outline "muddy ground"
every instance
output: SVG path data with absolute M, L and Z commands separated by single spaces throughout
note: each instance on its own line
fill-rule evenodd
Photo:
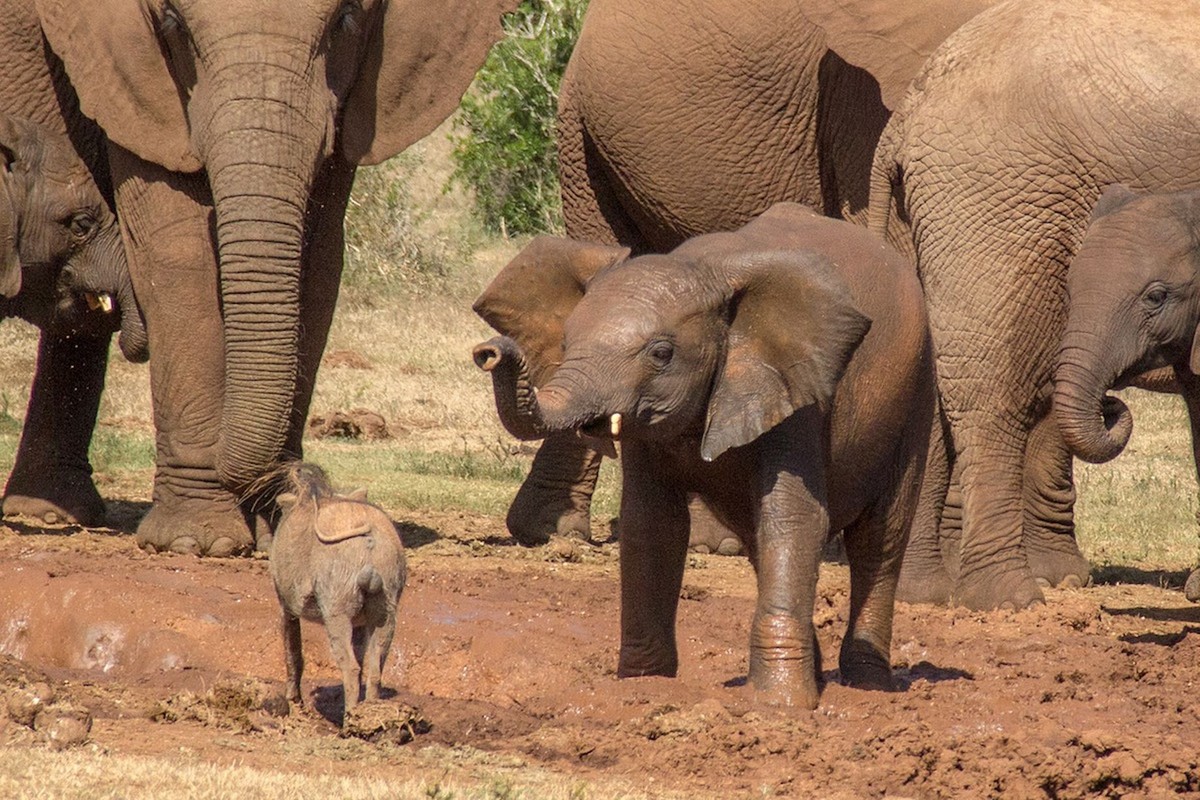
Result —
M 681 670 L 678 679 L 617 680 L 617 546 L 594 547 L 563 541 L 535 551 L 514 546 L 495 520 L 450 512 L 401 519 L 410 559 L 410 579 L 385 680 L 388 704 L 416 706 L 433 728 L 402 746 L 339 739 L 341 684 L 321 629 L 305 627 L 307 709 L 276 717 L 280 708 L 244 698 L 281 689 L 284 662 L 266 561 L 146 555 L 121 531 L 42 530 L 15 524 L 0 528 L 0 677 L 10 687 L 43 679 L 94 716 L 90 747 L 121 754 L 192 758 L 301 772 L 419 776 L 434 752 L 459 754 L 468 771 L 545 768 L 597 787 L 612 779 L 631 781 L 652 796 L 668 788 L 698 796 L 937 797 L 1142 797 L 1200 790 L 1200 711 L 1193 685 L 1200 669 L 1200 611 L 1156 574 L 1125 574 L 1138 582 L 1050 592 L 1048 605 L 1024 612 L 981 613 L 899 605 L 892 654 L 903 690 L 884 694 L 841 687 L 837 682 L 836 655 L 847 607 L 848 570 L 833 563 L 823 567 L 817 613 L 828 681 L 819 710 L 783 714 L 754 708 L 745 683 L 748 631 L 754 596 L 752 573 L 743 558 L 691 555 L 680 610 Z M 38 734 L 11 720 L 0 722 L 0 744 L 39 747 Z M 117 513 L 134 519 L 141 509 L 127 505 Z

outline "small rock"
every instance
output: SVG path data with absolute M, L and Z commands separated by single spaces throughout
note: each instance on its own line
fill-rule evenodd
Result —
M 64 703 L 56 703 L 44 707 L 37 713 L 34 723 L 35 730 L 43 736 L 52 749 L 60 750 L 80 745 L 86 742 L 92 725 L 92 717 L 88 709 Z
M 7 707 L 9 717 L 19 724 L 32 727 L 36 717 L 41 710 L 55 699 L 55 690 L 46 682 L 37 682 L 28 685 L 12 689 L 8 694 Z

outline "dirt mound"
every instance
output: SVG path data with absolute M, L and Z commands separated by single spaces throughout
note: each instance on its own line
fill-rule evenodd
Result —
M 366 370 L 373 369 L 373 365 L 367 357 L 355 350 L 343 349 L 335 349 L 326 352 L 321 361 L 322 366 L 330 368 L 337 368 L 342 367 L 351 369 Z
M 311 416 L 308 423 L 308 434 L 316 438 L 340 438 L 371 441 L 391 439 L 386 420 L 379 414 L 367 409 L 357 408 L 349 411 L 335 411 L 324 414 Z

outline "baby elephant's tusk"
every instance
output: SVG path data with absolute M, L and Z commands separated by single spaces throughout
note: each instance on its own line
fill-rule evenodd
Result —
M 619 413 L 613 413 L 610 419 L 610 431 L 613 438 L 619 437 L 621 429 L 622 419 L 622 415 Z
M 101 310 L 106 314 L 111 314 L 114 308 L 114 303 L 111 295 L 104 293 L 98 294 L 98 303 Z

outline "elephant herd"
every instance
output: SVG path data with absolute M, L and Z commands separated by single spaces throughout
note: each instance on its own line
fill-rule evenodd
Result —
M 1041 602 L 1043 586 L 1082 585 L 1090 572 L 1074 538 L 1072 456 L 1100 462 L 1119 453 L 1132 427 L 1128 410 L 1106 391 L 1158 378 L 1184 396 L 1195 435 L 1200 417 L 1200 93 L 1200 10 L 1192 2 L 1091 0 L 592 0 L 559 93 L 558 147 L 567 239 L 537 238 L 494 280 L 475 307 L 503 336 L 476 348 L 475 362 L 491 372 L 501 419 L 515 436 L 545 439 L 506 519 L 514 538 L 532 544 L 558 532 L 589 537 L 589 506 L 602 454 L 622 454 L 620 675 L 675 673 L 674 618 L 695 495 L 743 543 L 759 574 L 749 676 L 757 690 L 786 704 L 816 705 L 811 609 L 819 553 L 827 533 L 844 529 L 852 576 L 851 616 L 840 662 L 847 681 L 886 686 L 893 597 L 989 609 Z M 136 532 L 145 549 L 219 556 L 246 554 L 270 536 L 274 506 L 253 495 L 264 474 L 301 455 L 301 436 L 338 293 L 343 257 L 343 218 L 356 169 L 402 150 L 450 115 L 518 0 L 93 0 L 0 0 L 0 113 L 31 120 L 68 156 L 58 169 L 26 159 L 0 122 L 1 206 L 0 287 L 5 309 L 43 327 L 30 404 L 3 511 L 94 524 L 104 513 L 87 458 L 113 329 L 128 357 L 149 358 L 157 453 L 152 506 Z M 74 204 L 47 202 L 45 191 L 76 172 Z M 31 218 L 54 209 L 37 251 Z M 42 206 L 15 209 L 20 186 Z

